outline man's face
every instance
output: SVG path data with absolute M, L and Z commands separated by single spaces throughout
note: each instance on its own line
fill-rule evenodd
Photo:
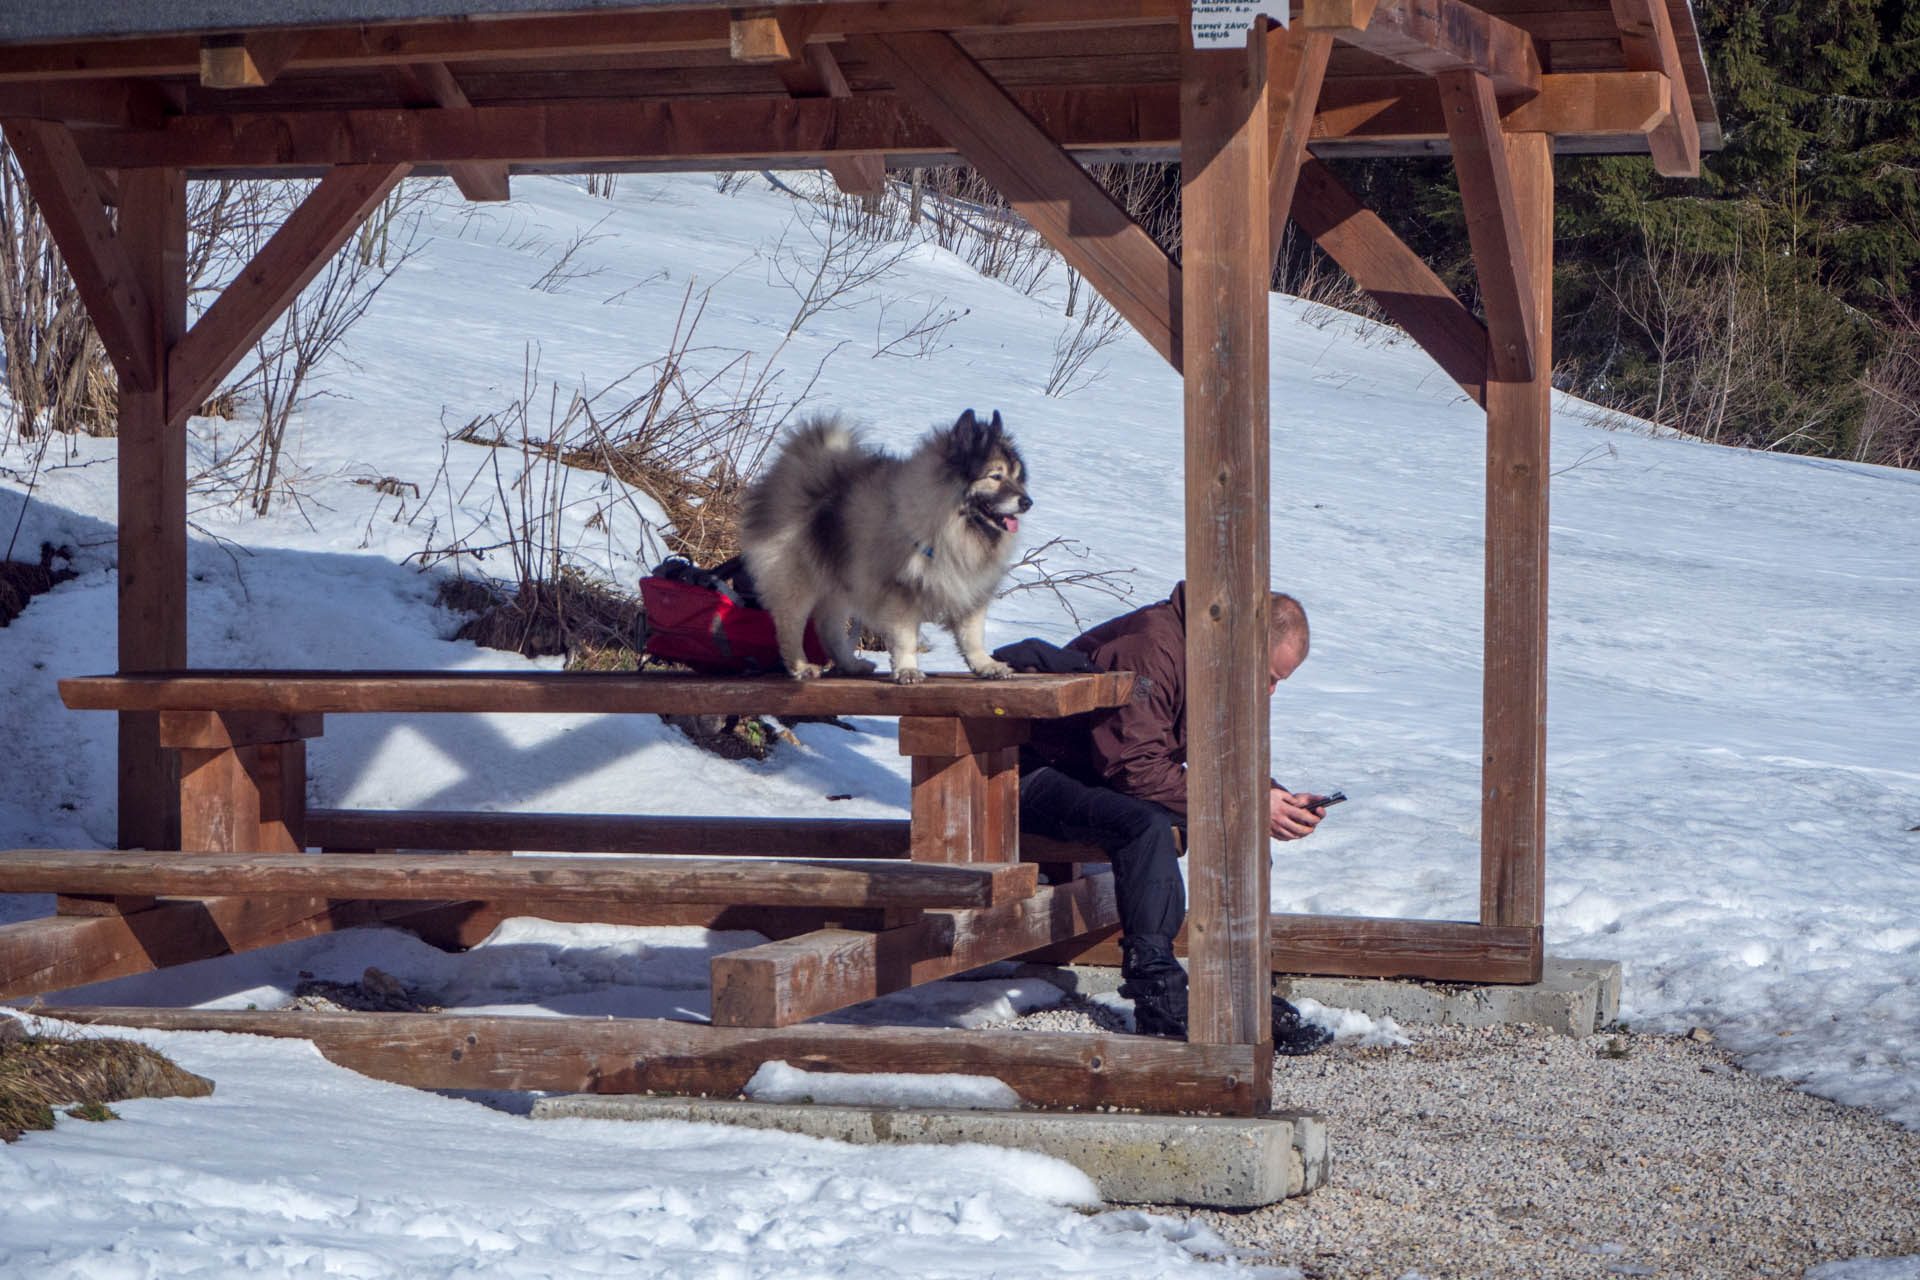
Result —
M 1296 642 L 1283 644 L 1271 651 L 1269 659 L 1269 696 L 1271 697 L 1277 688 L 1279 682 L 1287 679 L 1304 661 L 1302 646 Z

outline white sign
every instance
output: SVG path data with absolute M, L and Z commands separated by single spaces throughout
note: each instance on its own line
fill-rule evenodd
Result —
M 1269 8 L 1278 8 L 1277 21 L 1283 26 L 1288 24 L 1289 6 L 1275 4 L 1269 0 L 1192 0 L 1191 24 L 1194 48 L 1242 48 L 1262 11 Z

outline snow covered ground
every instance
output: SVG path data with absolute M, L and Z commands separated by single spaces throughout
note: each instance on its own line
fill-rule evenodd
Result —
M 1547 948 L 1624 964 L 1623 1017 L 1643 1030 L 1707 1026 L 1749 1066 L 1920 1129 L 1920 903 L 1920 474 L 1694 445 L 1558 398 L 1554 431 Z M 523 465 L 538 489 L 551 469 L 447 435 L 520 395 L 536 352 L 536 426 L 546 424 L 548 387 L 598 389 L 664 354 L 689 293 L 704 299 L 693 362 L 752 382 L 772 356 L 778 398 L 851 413 L 895 447 L 968 407 L 1002 411 L 1029 460 L 1035 503 L 1023 536 L 1076 538 L 1094 569 L 1127 570 L 1131 600 L 1072 595 L 1087 620 L 1158 598 L 1183 574 L 1180 383 L 1130 334 L 1093 356 L 1099 380 L 1060 398 L 1043 394 L 1064 320 L 1061 267 L 1032 294 L 980 277 L 956 256 L 925 244 L 786 338 L 800 300 L 782 279 L 810 246 L 796 202 L 757 180 L 725 193 L 707 176 L 624 177 L 610 202 L 567 180 L 518 180 L 508 207 L 432 207 L 418 252 L 374 303 L 325 389 L 294 421 L 297 500 L 259 519 L 212 500 L 195 501 L 189 655 L 200 666 L 495 668 L 546 665 L 456 642 L 420 552 L 497 541 Z M 1168 1275 L 1214 1273 L 1225 1246 L 1177 1219 L 1091 1209 L 1092 1188 L 1067 1166 L 1003 1152 L 856 1149 L 782 1136 L 673 1125 L 545 1124 L 353 1077 L 300 1044 L 203 1035 L 141 1035 L 219 1084 L 213 1099 L 125 1104 L 121 1126 L 68 1123 L 0 1152 L 0 1273 L 11 1275 Z M 1274 773 L 1290 785 L 1351 795 L 1311 841 L 1273 847 L 1275 909 L 1471 919 L 1477 911 L 1483 417 L 1411 343 L 1349 317 L 1273 299 L 1273 559 L 1276 584 L 1302 597 L 1314 623 L 1313 657 L 1273 700 Z M 648 719 L 501 716 L 413 721 L 336 716 L 312 749 L 313 799 L 348 806 L 897 817 L 907 786 L 888 721 L 809 727 L 765 763 L 723 763 Z M 0 632 L 0 847 L 98 847 L 114 841 L 113 719 L 61 708 L 54 680 L 114 668 L 114 442 L 61 439 L 41 462 L 11 438 L 0 458 L 0 521 L 26 559 L 45 541 L 70 547 L 79 572 Z M 392 933 L 359 932 L 74 993 L 76 1001 L 269 1005 L 304 972 L 350 982 L 370 963 L 463 1009 L 701 1016 L 706 958 L 739 937 L 521 922 L 465 956 L 446 956 Z M 652 505 L 575 473 L 563 528 L 579 559 L 629 587 L 661 553 L 641 524 Z M 981 1022 L 1058 999 L 1050 986 L 1003 980 L 938 986 L 888 1002 L 887 1021 Z M 1077 630 L 1051 593 L 1027 590 L 996 607 L 991 642 Z M 881 353 L 926 307 L 960 313 L 925 355 Z M 196 419 L 195 466 L 205 466 L 248 425 Z M 49 913 L 47 897 L 0 897 L 0 922 Z M 531 288 L 577 240 L 566 280 Z

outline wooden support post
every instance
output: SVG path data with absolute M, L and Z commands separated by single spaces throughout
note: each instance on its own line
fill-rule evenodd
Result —
M 912 759 L 911 806 L 911 855 L 912 860 L 957 863 L 975 860 L 975 850 L 981 845 L 986 825 L 985 781 L 977 754 L 945 756 L 917 755 Z
M 262 31 L 243 34 L 222 34 L 203 37 L 200 49 L 200 79 L 203 87 L 218 89 L 257 88 L 271 84 L 299 51 L 307 38 L 305 32 Z
M 1181 88 L 1185 373 L 1190 883 L 1190 1043 L 1254 1045 L 1260 1079 L 1254 1083 L 1257 1108 L 1269 1099 L 1266 1064 L 1271 1053 L 1268 824 L 1268 687 L 1269 502 L 1268 243 L 1255 229 L 1268 227 L 1269 162 L 1266 40 L 1256 32 L 1244 50 L 1196 51 L 1182 27 Z
M 1180 270 L 1141 227 L 946 34 L 927 32 L 879 37 L 860 46 L 872 54 L 901 95 L 985 175 L 1016 210 L 1177 370 L 1182 366 Z
M 1030 737 L 1031 721 L 1013 716 L 994 719 L 903 715 L 899 722 L 899 751 L 912 757 L 912 858 L 925 861 L 1013 861 L 1018 859 L 1018 747 Z
M 1657 173 L 1673 177 L 1698 177 L 1701 157 L 1699 130 L 1665 0 L 1612 0 L 1612 8 L 1621 36 L 1621 48 L 1629 69 L 1637 71 L 1659 71 L 1670 81 L 1672 98 L 1670 113 L 1647 134 Z
M 1487 925 L 1541 927 L 1544 915 L 1545 700 L 1546 683 L 1553 188 L 1551 138 L 1540 133 L 1508 136 L 1504 159 L 1511 172 L 1515 216 L 1524 242 L 1527 274 L 1522 278 L 1535 320 L 1533 377 L 1519 382 L 1490 376 L 1487 391 L 1488 417 L 1481 922 Z
M 119 182 L 120 245 L 148 311 L 141 316 L 154 377 L 147 390 L 130 385 L 123 376 L 119 396 L 118 662 L 121 673 L 184 668 L 187 664 L 186 442 L 182 421 L 168 416 L 167 355 L 186 329 L 186 219 L 184 174 L 180 169 L 127 170 Z M 118 841 L 123 848 L 178 849 L 180 826 L 177 760 L 160 743 L 156 714 L 126 711 L 119 716 Z
M 1266 35 L 1269 64 L 1269 139 L 1271 154 L 1271 178 L 1269 198 L 1269 277 L 1277 264 L 1301 163 L 1307 158 L 1306 143 L 1312 127 L 1332 41 L 1331 35 L 1307 30 L 1304 26 L 1291 29 L 1270 24 Z
M 1492 81 L 1476 72 L 1452 72 L 1437 77 L 1487 323 L 1492 376 L 1507 382 L 1526 383 L 1534 379 L 1536 319 L 1526 236 L 1522 233 Z

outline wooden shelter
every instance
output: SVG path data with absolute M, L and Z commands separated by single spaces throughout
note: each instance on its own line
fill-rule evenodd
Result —
M 1299 0 L 1284 27 L 1208 0 L 818 0 L 746 8 L 696 0 L 176 0 L 166 5 L 13 0 L 0 13 L 0 119 L 120 376 L 120 684 L 91 691 L 120 714 L 120 845 L 182 849 L 177 768 L 228 768 L 255 836 L 304 806 L 295 765 L 313 704 L 168 702 L 166 672 L 188 672 L 184 422 L 393 185 L 409 174 L 447 174 L 470 200 L 505 200 L 516 173 L 824 166 L 847 192 L 876 192 L 890 167 L 964 161 L 982 173 L 1185 378 L 1189 612 L 1192 1033 L 1188 1045 L 1109 1037 L 1078 1047 L 1046 1038 L 798 1027 L 756 1039 L 557 1025 L 517 1030 L 471 1020 L 329 1035 L 356 1066 L 432 1083 L 530 1087 L 701 1087 L 727 1077 L 713 1063 L 780 1051 L 847 1068 L 1011 1070 L 1036 1096 L 1068 1103 L 1106 1098 L 1245 1112 L 1268 1105 L 1270 973 L 1277 970 L 1515 983 L 1540 976 L 1544 866 L 1544 716 L 1553 155 L 1648 152 L 1663 175 L 1692 175 L 1719 131 L 1687 0 Z M 1476 922 L 1269 917 L 1267 827 L 1268 281 L 1287 217 L 1325 248 L 1488 414 L 1482 905 Z M 207 894 L 221 875 L 72 860 L 34 872 L 71 889 L 59 921 L 0 930 L 0 993 L 78 982 L 381 915 L 385 908 L 275 913 L 242 893 L 185 915 L 148 895 Z M 1334 157 L 1452 154 L 1459 179 L 1486 320 L 1477 319 L 1321 162 Z M 184 298 L 185 182 L 192 177 L 317 176 L 307 200 L 191 327 Z M 915 823 L 1003 822 L 1008 742 L 973 737 L 981 710 L 926 710 L 916 762 Z M 1182 256 L 1174 263 L 1082 167 L 1089 160 L 1182 164 Z M 995 895 L 1035 891 L 1011 872 L 980 873 L 957 908 L 950 883 L 891 881 L 876 910 L 994 910 Z M 1113 929 L 1072 926 L 1089 897 L 1054 920 L 1054 953 L 1097 950 Z M 846 878 L 781 901 L 851 909 Z M 538 1070 L 563 1048 L 586 1065 L 564 1079 Z M 455 1067 L 479 1034 L 506 1048 Z M 307 882 L 278 866 L 278 902 Z M 1200 44 L 1195 32 L 1224 21 L 1225 44 Z

